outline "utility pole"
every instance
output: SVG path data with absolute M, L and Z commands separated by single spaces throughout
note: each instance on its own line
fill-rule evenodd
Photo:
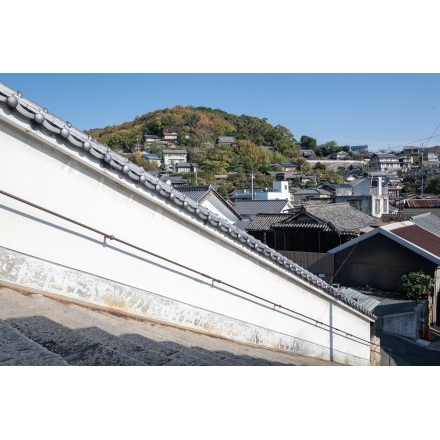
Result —
M 254 197 L 253 182 L 254 177 L 253 170 L 252 168 L 251 175 L 251 200 L 254 200 Z

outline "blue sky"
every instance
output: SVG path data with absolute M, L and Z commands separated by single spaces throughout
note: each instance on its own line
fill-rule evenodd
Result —
M 197 1 L 148 2 L 147 11 L 139 10 L 138 1 L 126 0 L 123 5 L 110 3 L 104 11 L 100 3 L 78 0 L 73 8 L 54 19 L 52 14 L 41 14 L 41 10 L 52 8 L 52 0 L 38 2 L 25 1 L 5 3 L 2 30 L 8 42 L 1 47 L 0 81 L 82 130 L 120 124 L 148 112 L 178 105 L 204 106 L 221 109 L 229 113 L 267 118 L 270 124 L 286 126 L 299 141 L 303 134 L 316 138 L 319 144 L 334 140 L 340 145 L 368 144 L 370 151 L 398 149 L 405 145 L 432 146 L 440 143 L 440 77 L 437 58 L 438 24 L 437 2 L 428 0 L 418 5 L 406 0 L 397 3 L 370 0 L 367 8 L 349 0 L 289 2 L 279 0 L 244 2 L 225 0 L 214 8 Z
M 145 113 L 178 105 L 204 106 L 221 109 L 229 113 L 267 118 L 272 125 L 282 125 L 288 128 L 298 141 L 303 134 L 316 138 L 319 144 L 334 140 L 340 145 L 354 145 L 367 144 L 372 152 L 381 149 L 398 149 L 404 145 L 429 146 L 440 144 L 440 74 L 340 73 L 248 73 L 170 73 L 94 74 L 0 73 L 0 81 L 20 92 L 26 97 L 82 130 L 120 124 Z

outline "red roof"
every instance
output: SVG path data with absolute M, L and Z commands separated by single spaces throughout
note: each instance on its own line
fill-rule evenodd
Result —
M 407 206 L 411 208 L 427 208 L 440 207 L 440 199 L 410 199 L 406 201 Z
M 405 226 L 391 230 L 390 232 L 406 240 L 440 258 L 440 237 L 416 225 L 409 226 Z

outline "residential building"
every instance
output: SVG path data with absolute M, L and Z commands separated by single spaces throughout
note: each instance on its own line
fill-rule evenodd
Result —
M 246 231 L 263 242 L 280 251 L 292 251 L 324 253 L 338 245 L 356 237 L 377 223 L 377 218 L 367 215 L 352 207 L 347 203 L 331 203 L 329 204 L 309 204 L 293 208 L 290 213 L 286 213 L 282 216 L 257 215 L 250 224 L 246 227 Z
M 422 270 L 433 277 L 435 281 L 432 303 L 433 307 L 432 322 L 440 324 L 438 295 L 440 288 L 440 237 L 427 230 L 411 221 L 402 221 L 378 227 L 328 251 L 334 256 L 335 273 L 334 282 L 347 286 L 368 286 L 379 290 L 395 292 L 401 277 L 409 272 Z
M 222 145 L 226 145 L 232 147 L 236 145 L 237 143 L 237 141 L 235 137 L 231 136 L 220 136 L 216 138 L 216 143 L 218 146 Z
M 401 161 L 398 156 L 394 154 L 386 153 L 375 153 L 371 155 L 369 165 L 372 168 L 378 171 L 388 171 L 392 172 L 397 171 L 402 169 Z
M 428 152 L 422 155 L 422 164 L 423 166 L 427 166 L 438 167 L 439 165 L 439 156 L 437 153 L 433 152 Z
M 177 145 L 178 141 L 178 135 L 177 133 L 172 131 L 170 127 L 164 127 L 162 130 L 162 140 Z
M 289 189 L 289 183 L 286 181 L 273 181 L 273 190 L 259 191 L 254 192 L 254 200 L 291 200 L 292 196 Z
M 162 139 L 161 137 L 157 135 L 145 134 L 144 137 L 145 142 L 148 143 L 153 143 L 162 141 Z
M 148 153 L 146 152 L 142 152 L 142 157 L 145 159 L 147 159 L 154 163 L 155 163 L 159 168 L 163 160 L 156 154 Z
M 303 157 L 309 160 L 317 160 L 319 159 L 315 154 L 313 150 L 310 150 L 304 149 L 299 151 L 299 156 L 302 157 Z
M 193 173 L 197 172 L 198 168 L 198 165 L 194 163 L 181 162 L 177 162 L 176 164 L 175 162 L 175 172 L 178 173 Z
M 296 188 L 291 189 L 293 199 L 293 203 L 296 205 L 307 204 L 305 203 L 312 202 L 333 203 L 334 201 L 332 192 L 326 190 L 322 188 L 312 188 L 308 189 Z
M 163 153 L 163 167 L 166 169 L 174 170 L 176 164 L 183 163 L 187 163 L 187 151 L 182 149 L 164 149 L 162 153 Z

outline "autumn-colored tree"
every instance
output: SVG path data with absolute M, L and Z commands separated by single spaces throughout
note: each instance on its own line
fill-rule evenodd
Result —
M 206 172 L 210 172 L 214 174 L 226 174 L 229 170 L 230 165 L 233 160 L 233 153 L 230 147 L 224 146 L 219 148 L 211 155 L 205 157 L 200 163 L 201 168 Z
M 270 163 L 270 156 L 268 152 L 262 148 L 255 145 L 253 142 L 245 140 L 241 140 L 233 147 L 233 151 L 239 159 L 243 166 L 244 171 L 248 173 L 257 171 L 255 170 L 267 171 Z
M 142 156 L 142 152 L 138 150 L 128 156 L 128 159 L 137 165 L 143 168 L 147 171 L 153 171 L 158 169 L 158 168 L 157 164 L 150 160 L 145 158 Z

